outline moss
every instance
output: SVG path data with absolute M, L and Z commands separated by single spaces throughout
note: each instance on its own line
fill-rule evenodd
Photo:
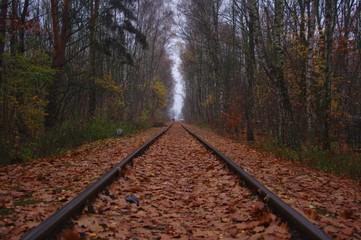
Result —
M 317 207 L 316 206 L 315 211 L 319 214 L 327 216 L 331 216 L 332 214 L 325 209 Z
M 38 201 L 36 201 L 36 200 L 31 197 L 33 196 L 26 196 L 22 197 L 18 199 L 14 200 L 14 205 L 17 206 L 24 206 L 33 205 L 38 203 Z
M 11 215 L 14 211 L 14 209 L 10 208 L 0 208 L 0 217 L 6 216 L 7 215 Z

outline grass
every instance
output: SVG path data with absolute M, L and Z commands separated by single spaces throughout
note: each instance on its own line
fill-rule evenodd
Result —
M 89 123 L 65 123 L 57 129 L 52 130 L 48 132 L 43 136 L 28 143 L 23 148 L 23 152 L 22 154 L 24 159 L 34 159 L 58 154 L 66 150 L 78 147 L 86 142 L 89 142 L 116 136 L 116 129 L 120 128 L 123 129 L 123 135 L 128 135 L 136 132 L 136 126 L 132 124 L 125 122 L 116 123 L 112 122 L 107 122 L 102 119 L 97 119 Z
M 152 125 L 141 122 L 137 124 L 124 121 L 122 122 L 110 122 L 101 117 L 99 117 L 90 122 L 66 122 L 56 128 L 48 130 L 41 136 L 31 139 L 27 139 L 22 142 L 20 154 L 16 154 L 10 150 L 3 154 L 2 155 L 7 157 L 0 160 L 0 166 L 27 160 L 32 160 L 59 154 L 67 150 L 75 148 L 87 142 L 113 137 L 117 137 L 116 132 L 117 128 L 123 130 L 122 136 L 134 134 L 140 129 L 148 128 Z M 7 148 L 0 146 L 3 150 Z M 12 160 L 16 157 L 16 161 Z
M 273 154 L 284 159 L 296 161 L 305 163 L 307 166 L 324 171 L 333 173 L 340 176 L 345 176 L 357 181 L 361 181 L 361 152 L 351 151 L 353 150 L 342 151 L 335 143 L 330 151 L 322 151 L 315 147 L 304 147 L 295 149 L 269 141 L 264 136 L 253 146 L 259 150 L 272 153 Z M 234 136 L 230 135 L 228 131 L 226 134 L 219 129 L 210 127 L 209 125 L 199 125 L 197 126 L 208 131 L 218 132 L 219 135 L 230 137 L 234 139 Z M 242 138 L 244 139 L 247 137 L 243 133 Z M 238 138 L 234 140 L 240 140 Z
M 359 181 L 361 180 L 361 154 L 353 152 L 344 153 L 338 152 L 335 146 L 329 151 L 322 151 L 315 148 L 304 148 L 292 149 L 286 146 L 273 143 L 263 143 L 258 146 L 261 150 L 273 153 L 277 156 L 285 159 L 289 159 L 305 163 L 307 165 L 316 169 L 322 170 L 333 173 L 339 175 L 346 176 Z

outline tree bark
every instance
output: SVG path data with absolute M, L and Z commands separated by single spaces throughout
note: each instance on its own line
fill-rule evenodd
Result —
M 17 48 L 17 36 L 16 32 L 18 31 L 18 22 L 17 24 L 18 18 L 18 0 L 12 0 L 11 17 L 10 15 L 11 27 L 11 32 L 12 34 L 10 36 L 10 51 L 12 55 L 15 55 L 18 49 Z
M 25 29 L 21 28 L 20 30 L 19 37 L 19 52 L 24 53 L 25 51 Z M 21 14 L 20 19 L 22 25 L 25 25 L 26 21 L 26 17 L 28 13 L 29 5 L 29 0 L 25 0 L 23 6 L 23 10 Z
M 255 80 L 256 76 L 256 68 L 255 45 L 255 28 L 256 16 L 255 12 L 259 10 L 256 9 L 257 6 L 254 0 L 248 0 L 249 18 L 249 24 L 248 29 L 249 27 L 248 38 L 248 57 L 246 60 L 246 64 L 248 80 L 247 91 L 247 104 L 246 109 L 247 131 L 247 141 L 254 142 L 254 130 L 253 107 L 253 87 Z
M 325 0 L 325 62 L 324 71 L 325 77 L 323 90 L 324 92 L 324 103 L 323 108 L 324 112 L 323 117 L 323 150 L 330 150 L 331 145 L 330 136 L 331 114 L 331 105 L 332 97 L 331 90 L 332 82 L 331 74 L 332 68 L 332 54 L 333 40 L 334 20 L 333 22 L 334 14 L 334 8 L 336 3 L 335 0 Z
M 66 46 L 68 39 L 68 34 L 70 27 L 70 18 L 69 14 L 70 8 L 70 0 L 64 0 L 62 12 L 62 24 L 60 29 L 59 10 L 59 0 L 51 0 L 51 9 L 53 28 L 53 43 L 54 41 L 53 54 L 52 64 L 56 71 L 56 78 L 49 88 L 48 95 L 48 103 L 46 108 L 47 116 L 45 123 L 46 127 L 50 128 L 56 126 L 58 119 L 61 105 L 60 98 L 61 93 L 60 88 L 64 75 L 63 71 L 63 67 L 65 63 L 65 58 Z
M 317 8 L 315 2 L 319 0 L 309 0 L 312 2 L 308 6 L 307 13 L 308 11 L 308 28 L 307 53 L 306 76 L 305 75 L 306 81 L 306 107 L 307 129 L 307 141 L 312 144 L 314 140 L 313 121 L 312 98 L 312 92 L 313 72 L 312 74 L 313 68 L 314 47 L 314 43 L 315 21 Z
M 3 55 L 5 50 L 5 46 L 6 28 L 6 20 L 8 9 L 8 0 L 2 0 L 1 3 L 0 22 L 0 85 L 3 81 Z
M 100 0 L 91 0 L 90 3 L 90 12 L 91 16 L 89 28 L 90 32 L 90 53 L 89 57 L 90 59 L 90 63 L 89 90 L 89 100 L 88 115 L 89 119 L 93 119 L 95 114 L 96 106 L 96 87 L 92 78 L 97 77 L 96 69 L 97 65 L 96 52 L 96 30 L 98 19 L 99 4 Z
M 279 97 L 279 113 L 281 117 L 279 122 L 280 126 L 279 140 L 282 143 L 295 148 L 298 144 L 298 138 L 294 121 L 293 111 L 287 88 L 285 79 L 284 74 L 284 53 L 282 44 L 283 30 L 284 4 L 283 0 L 275 0 L 274 42 L 274 54 L 275 58 L 274 63 L 272 68 L 276 83 L 277 90 Z

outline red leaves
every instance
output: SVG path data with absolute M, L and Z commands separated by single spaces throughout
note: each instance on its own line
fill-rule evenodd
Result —
M 59 238 L 63 240 L 80 240 L 81 238 L 80 239 L 80 234 L 73 229 L 67 229 L 63 230 L 60 234 Z
M 354 211 L 350 209 L 344 209 L 346 210 L 342 210 L 339 215 L 341 217 L 347 219 L 353 219 L 355 214 L 354 215 Z
M 30 229 L 36 226 L 43 220 L 52 214 L 87 186 L 93 182 L 132 151 L 160 131 L 160 128 L 155 128 L 147 131 L 136 136 L 116 139 L 104 140 L 91 143 L 69 152 L 62 156 L 28 162 L 21 164 L 0 168 L 0 238 L 8 239 L 13 238 L 18 239 Z
M 134 166 L 122 170 L 123 176 L 98 197 L 93 205 L 95 211 L 91 213 L 86 210 L 84 215 L 75 221 L 76 227 L 62 236 L 66 240 L 66 235 L 73 236 L 83 234 L 86 238 L 121 239 L 135 237 L 150 239 L 169 238 L 187 239 L 192 238 L 218 239 L 223 238 L 252 239 L 289 239 L 288 228 L 248 191 L 239 185 L 239 180 L 223 168 L 223 164 L 177 127 L 158 141 L 163 147 L 153 146 L 147 152 L 147 157 L 141 157 L 134 161 Z M 0 170 L 0 232 L 6 238 L 13 236 L 18 238 L 52 213 L 79 192 L 132 150 L 148 139 L 153 134 L 139 135 L 135 138 L 95 143 L 57 158 L 6 167 Z M 244 146 L 205 132 L 203 137 L 223 151 L 294 207 L 307 216 L 334 238 L 339 239 L 356 238 L 361 235 L 361 217 L 359 184 L 346 179 L 308 169 L 297 163 L 283 161 L 257 152 Z M 141 203 L 139 207 L 125 201 L 125 196 L 135 194 Z
M 262 236 L 273 236 L 279 239 L 289 239 L 289 232 L 285 235 L 283 230 L 265 233 L 269 227 L 282 229 L 281 224 L 277 218 L 267 210 L 262 202 L 250 197 L 251 193 L 246 189 L 239 186 L 239 179 L 222 167 L 224 165 L 180 128 L 177 124 L 163 137 L 142 156 L 134 160 L 134 167 L 123 170 L 125 174 L 116 182 L 109 187 L 110 194 L 118 197 L 116 199 L 105 198 L 102 194 L 93 204 L 97 212 L 102 212 L 97 216 L 99 222 L 110 222 L 104 230 L 95 231 L 78 223 L 83 219 L 91 217 L 86 213 L 77 220 L 77 229 L 89 236 L 93 234 L 100 236 L 107 234 L 107 238 L 114 238 L 118 231 L 122 229 L 123 238 L 162 239 L 178 238 L 183 239 L 192 239 L 249 238 L 256 233 Z M 138 198 L 141 204 L 137 206 L 126 201 L 125 197 L 133 194 Z M 119 224 L 120 218 L 129 224 L 124 229 Z M 108 227 L 113 223 L 114 227 Z
M 315 209 L 309 208 L 310 209 L 305 209 L 304 212 L 309 219 L 314 220 L 319 220 L 320 218 Z
M 360 183 L 351 180 L 308 168 L 299 163 L 279 159 L 263 153 L 258 152 L 246 146 L 218 136 L 213 133 L 191 127 L 191 130 L 195 132 L 211 144 L 231 158 L 286 202 L 306 216 L 333 238 L 338 239 L 345 239 L 360 238 L 361 234 L 361 200 Z M 335 227 L 339 231 L 334 231 Z

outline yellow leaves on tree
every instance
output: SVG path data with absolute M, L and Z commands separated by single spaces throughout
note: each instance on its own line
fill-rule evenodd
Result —
M 155 106 L 158 108 L 163 108 L 166 106 L 167 102 L 167 93 L 168 95 L 165 85 L 159 80 L 161 79 L 155 79 L 154 83 L 153 81 L 153 86 L 152 86 L 154 94 L 155 100 Z
M 215 101 L 215 97 L 211 94 L 209 94 L 206 99 L 202 102 L 202 106 L 207 107 L 212 105 L 212 103 L 213 105 Z
M 44 110 L 47 103 L 47 101 L 35 95 L 36 96 L 29 96 L 25 97 L 24 102 L 24 104 L 20 105 L 18 109 L 20 114 L 25 117 L 23 119 L 23 123 L 27 128 L 31 135 L 37 135 L 43 128 L 44 119 L 46 115 Z
M 102 108 L 107 109 L 110 114 L 115 116 L 119 115 L 119 111 L 124 108 L 124 90 L 123 85 L 117 83 L 111 75 L 109 72 L 108 74 L 104 74 L 103 77 L 94 77 L 91 79 L 94 83 L 97 88 L 101 89 L 103 93 L 105 96 L 103 103 L 104 104 Z
M 145 98 L 150 100 L 144 103 L 142 113 L 140 117 L 141 121 L 145 122 L 149 120 L 154 121 L 157 119 L 162 118 L 166 113 L 166 109 L 169 95 L 165 85 L 162 81 L 158 76 L 155 76 L 150 82 L 148 89 L 149 90 L 144 93 L 149 97 Z
M 2 92 L 0 96 L 0 101 L 3 108 L 4 115 L 0 120 L 4 122 L 9 130 L 8 134 L 13 134 L 17 135 L 19 132 L 28 136 L 35 136 L 43 131 L 45 115 L 45 107 L 47 103 L 46 98 L 48 85 L 53 79 L 55 72 L 51 67 L 51 60 L 49 56 L 43 52 L 39 51 L 35 51 L 27 55 L 23 54 L 9 55 L 5 55 L 5 61 L 6 63 L 3 76 L 4 80 L 1 85 Z
M 324 76 L 325 61 L 322 57 L 321 55 L 314 55 L 313 58 L 313 70 L 314 82 L 314 86 L 321 89 L 324 83 L 325 74 Z M 320 92 L 320 89 L 317 89 L 317 92 Z
M 106 74 L 102 77 L 103 78 L 95 77 L 92 79 L 97 86 L 111 93 L 119 94 L 119 95 L 123 94 L 123 88 L 120 84 L 116 83 L 114 79 L 112 78 L 111 74 Z

